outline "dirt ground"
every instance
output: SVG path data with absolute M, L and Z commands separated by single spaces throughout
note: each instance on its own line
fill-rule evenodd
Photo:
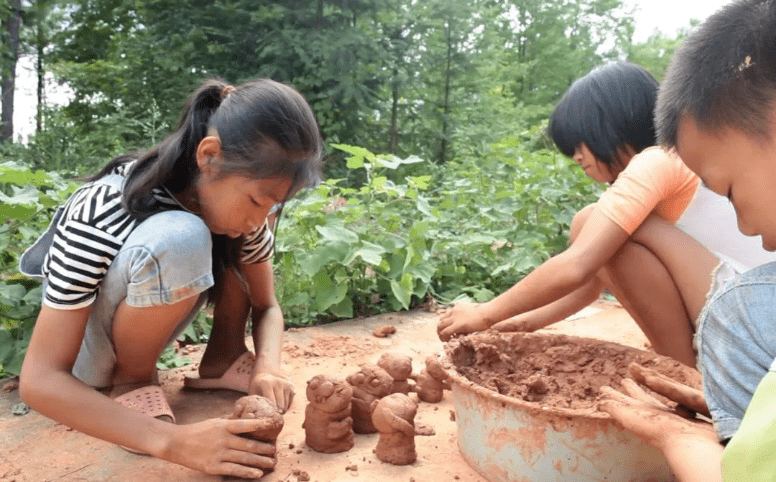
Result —
M 285 419 L 285 426 L 278 439 L 278 462 L 275 472 L 260 479 L 267 482 L 317 481 L 322 482 L 353 481 L 450 481 L 485 482 L 485 478 L 468 466 L 458 451 L 453 404 L 448 391 L 437 404 L 420 402 L 415 423 L 434 427 L 435 435 L 415 437 L 418 460 L 409 466 L 396 466 L 378 461 L 373 452 L 379 435 L 356 435 L 354 448 L 347 452 L 336 454 L 320 454 L 305 446 L 303 423 L 306 403 L 305 393 L 306 381 L 318 374 L 331 374 L 344 377 L 356 371 L 361 363 L 374 362 L 387 351 L 409 355 L 413 360 L 414 371 L 419 373 L 427 356 L 438 352 L 444 347 L 436 335 L 437 315 L 424 311 L 412 311 L 344 321 L 324 326 L 287 330 L 283 361 L 284 369 L 294 381 L 297 396 Z M 14 416 L 14 407 L 19 403 L 18 390 L 0 392 L 0 480 L 18 482 L 61 481 L 120 481 L 124 482 L 219 481 L 222 477 L 205 475 L 180 466 L 147 457 L 133 455 L 113 445 L 79 433 L 33 412 Z M 187 347 L 182 355 L 194 361 L 190 366 L 162 372 L 162 386 L 179 423 L 190 423 L 209 418 L 229 415 L 240 393 L 224 391 L 190 391 L 182 388 L 183 375 L 196 369 L 203 347 Z M 634 322 L 618 304 L 601 299 L 578 314 L 542 331 L 589 337 L 645 349 L 646 340 Z M 395 326 L 397 332 L 385 338 L 373 337 L 374 329 L 387 324 Z

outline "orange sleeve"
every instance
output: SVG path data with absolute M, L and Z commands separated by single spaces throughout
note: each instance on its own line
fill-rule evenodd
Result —
M 612 185 L 601 196 L 597 204 L 605 215 L 629 234 L 633 233 L 649 215 L 653 213 L 672 223 L 676 222 L 690 203 L 700 183 L 699 179 L 681 160 L 673 151 L 669 152 L 659 147 L 651 147 L 634 156 Z

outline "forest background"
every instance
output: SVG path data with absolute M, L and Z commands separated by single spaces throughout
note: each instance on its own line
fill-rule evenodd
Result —
M 602 188 L 586 178 L 573 162 L 558 152 L 546 135 L 548 113 L 573 81 L 597 66 L 621 59 L 639 64 L 660 80 L 677 45 L 696 22 L 671 37 L 657 31 L 644 42 L 633 42 L 634 16 L 620 0 L 78 0 L 0 0 L 2 100 L 0 135 L 0 376 L 17 374 L 41 303 L 41 282 L 18 275 L 18 256 L 46 229 L 54 210 L 78 185 L 77 178 L 93 173 L 116 155 L 151 147 L 176 126 L 185 99 L 204 78 L 219 76 L 234 84 L 261 76 L 292 84 L 307 98 L 316 114 L 326 143 L 325 181 L 287 204 L 277 230 L 275 263 L 278 297 L 289 326 L 307 325 L 465 298 L 486 302 L 566 246 L 569 224 L 577 210 L 596 199 Z M 13 100 L 15 67 L 21 55 L 34 59 L 38 99 L 35 133 L 23 142 L 13 138 Z M 207 340 L 211 320 L 203 313 L 186 331 L 179 343 L 198 343 Z M 48 105 L 45 92 L 52 81 L 66 86 L 72 95 L 64 105 Z M 186 363 L 168 350 L 160 361 L 161 368 Z

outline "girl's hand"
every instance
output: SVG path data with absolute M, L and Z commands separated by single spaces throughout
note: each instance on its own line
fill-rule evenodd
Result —
M 249 386 L 249 393 L 259 395 L 264 397 L 275 403 L 278 408 L 284 413 L 289 409 L 293 400 L 295 392 L 293 386 L 289 380 L 285 377 L 267 372 L 259 372 L 254 375 Z
M 441 310 L 440 320 L 437 327 L 438 336 L 443 341 L 447 341 L 455 335 L 465 334 L 482 331 L 488 329 L 490 325 L 480 311 L 481 304 L 466 302 L 460 302 Z
M 206 473 L 250 479 L 260 478 L 268 471 L 274 469 L 276 462 L 274 445 L 239 436 L 239 434 L 268 428 L 269 420 L 263 419 L 212 419 L 193 424 L 176 426 L 173 436 L 160 458 Z

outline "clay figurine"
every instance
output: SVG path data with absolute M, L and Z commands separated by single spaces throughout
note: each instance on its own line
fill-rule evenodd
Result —
M 326 375 L 317 375 L 307 382 L 306 396 L 309 402 L 305 411 L 305 419 L 302 426 L 305 430 L 305 443 L 315 451 L 323 453 L 337 453 L 346 451 L 352 448 L 354 443 L 353 420 L 351 416 L 351 401 L 353 393 L 352 387 L 344 380 Z
M 417 457 L 414 438 L 415 434 L 414 418 L 418 407 L 416 403 L 405 394 L 395 393 L 374 402 L 375 406 L 372 415 L 372 420 L 379 433 L 379 437 L 375 452 L 378 459 L 395 465 L 407 465 L 413 463 Z
M 272 422 L 266 428 L 255 432 L 250 432 L 243 434 L 251 438 L 268 443 L 275 444 L 276 440 L 284 425 L 283 413 L 276 405 L 267 398 L 256 395 L 249 395 L 240 398 L 235 402 L 235 406 L 233 412 L 228 418 L 233 419 L 257 419 L 261 418 L 268 419 Z
M 436 403 L 442 400 L 444 388 L 450 390 L 449 376 L 442 367 L 437 358 L 433 356 L 426 357 L 426 368 L 412 378 L 416 381 L 414 390 L 417 394 L 419 399 L 428 403 Z
M 358 434 L 366 434 L 378 432 L 372 422 L 371 415 L 374 401 L 378 400 L 385 396 L 390 394 L 394 379 L 384 370 L 375 364 L 363 364 L 359 371 L 348 376 L 347 381 L 353 388 L 352 410 L 353 426 L 354 432 Z
M 411 386 L 408 380 L 412 373 L 412 360 L 409 356 L 395 353 L 383 353 L 377 362 L 377 365 L 385 370 L 393 378 L 393 383 L 391 393 L 399 393 L 408 394 L 411 390 Z

